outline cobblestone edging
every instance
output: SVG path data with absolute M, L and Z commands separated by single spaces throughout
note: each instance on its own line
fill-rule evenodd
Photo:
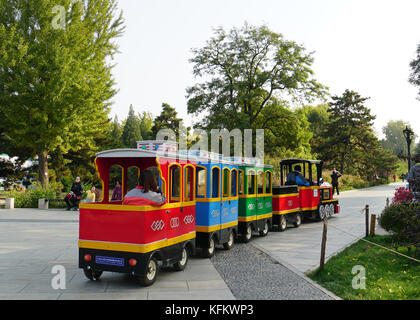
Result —
M 229 251 L 218 251 L 211 261 L 228 286 L 235 298 L 239 300 L 335 300 L 340 299 L 315 283 L 304 275 L 285 263 L 275 260 L 260 248 L 257 245 L 238 243 Z

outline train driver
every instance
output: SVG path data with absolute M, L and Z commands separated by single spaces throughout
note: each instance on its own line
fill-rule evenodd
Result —
M 164 195 L 158 192 L 159 190 L 158 184 L 154 174 L 150 170 L 146 170 L 141 172 L 138 183 L 138 185 L 136 188 L 129 191 L 124 198 L 123 205 L 161 205 L 165 203 L 166 199 Z
M 299 165 L 297 165 L 294 167 L 294 171 L 290 172 L 287 176 L 287 185 L 310 186 L 310 184 L 301 173 L 301 166 Z

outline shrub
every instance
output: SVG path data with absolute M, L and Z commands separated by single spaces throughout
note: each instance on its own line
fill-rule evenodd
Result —
M 419 254 L 420 248 L 420 204 L 416 203 L 400 202 L 396 202 L 385 208 L 379 218 L 379 224 L 386 230 L 394 233 L 394 239 L 401 245 L 408 247 L 414 246 L 416 249 L 416 253 Z
M 54 183 L 50 183 L 48 187 L 44 189 L 39 183 L 35 182 L 34 187 L 25 191 L 13 191 L 9 192 L 8 197 L 15 198 L 15 208 L 38 208 L 38 200 L 42 198 L 57 199 L 58 196 L 62 187 L 61 184 Z
M 397 203 L 402 202 L 410 203 L 413 199 L 413 194 L 409 189 L 405 187 L 400 187 L 402 188 L 398 188 L 394 194 L 394 198 L 392 200 L 393 203 Z

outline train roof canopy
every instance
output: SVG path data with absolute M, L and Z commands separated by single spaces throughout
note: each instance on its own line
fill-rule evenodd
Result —
M 321 160 L 315 160 L 297 159 L 285 159 L 280 162 L 280 165 L 291 165 L 301 163 L 306 163 L 318 165 L 322 165 L 323 163 L 323 161 Z

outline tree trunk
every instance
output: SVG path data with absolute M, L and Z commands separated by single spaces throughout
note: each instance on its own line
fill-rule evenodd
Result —
M 39 151 L 37 152 L 38 158 L 38 178 L 40 183 L 43 188 L 47 187 L 49 182 L 48 171 L 48 151 L 44 150 L 43 151 Z

